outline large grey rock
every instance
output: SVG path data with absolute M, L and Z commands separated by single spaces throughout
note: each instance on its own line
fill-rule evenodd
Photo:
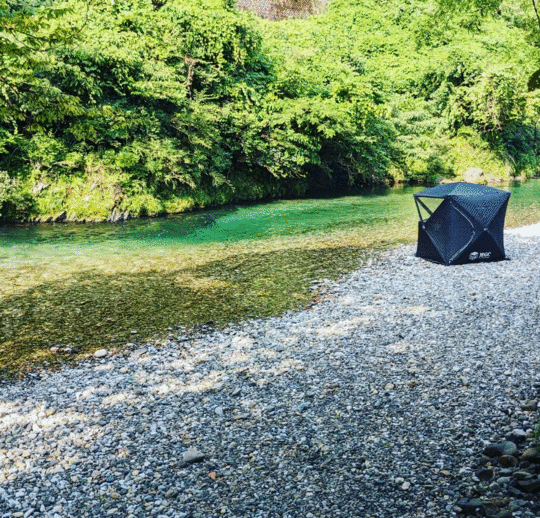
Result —
M 515 429 L 511 431 L 511 433 L 507 436 L 508 440 L 515 443 L 519 443 L 524 441 L 527 437 L 527 433 L 523 430 L 519 429 Z
M 124 212 L 121 212 L 116 206 L 106 220 L 109 222 L 118 222 L 125 221 L 129 219 L 130 219 L 130 215 L 128 211 Z
M 477 168 L 471 167 L 462 173 L 462 177 L 463 181 L 471 183 L 479 183 L 484 176 L 484 172 L 481 168 Z
M 489 457 L 493 458 L 496 457 L 500 457 L 504 455 L 514 455 L 518 450 L 516 444 L 510 441 L 503 441 L 505 442 L 488 445 L 485 449 L 483 453 Z

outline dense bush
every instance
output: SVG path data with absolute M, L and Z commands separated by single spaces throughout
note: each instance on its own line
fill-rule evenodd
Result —
M 231 0 L 120 0 L 97 4 L 76 1 L 50 3 L 0 0 L 0 170 L 0 217 L 20 218 L 105 219 L 111 214 L 154 215 L 240 200 L 303 194 L 309 189 L 330 189 L 389 181 L 431 181 L 441 176 L 459 175 L 466 167 L 483 167 L 489 176 L 528 175 L 537 173 L 539 144 L 536 122 L 539 111 L 535 93 L 527 93 L 527 79 L 538 67 L 538 52 L 531 37 L 530 13 L 505 8 L 488 18 L 478 2 L 462 15 L 451 17 L 435 3 L 416 0 L 333 0 L 325 14 L 304 20 L 269 22 L 235 9 Z

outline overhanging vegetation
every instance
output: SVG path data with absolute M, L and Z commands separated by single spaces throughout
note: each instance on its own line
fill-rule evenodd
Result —
M 3 29 L 0 35 L 0 211 L 4 219 L 98 220 L 184 211 L 234 201 L 300 195 L 310 190 L 328 190 L 365 184 L 401 181 L 428 182 L 442 176 L 461 176 L 469 167 L 484 171 L 480 181 L 537 174 L 539 153 L 538 120 L 540 97 L 526 85 L 540 63 L 532 8 L 528 3 L 510 2 L 491 14 L 475 5 L 449 17 L 436 2 L 413 0 L 333 0 L 323 14 L 304 19 L 273 22 L 236 9 L 231 0 L 124 0 L 95 4 L 77 1 L 48 3 L 3 1 L 0 17 Z

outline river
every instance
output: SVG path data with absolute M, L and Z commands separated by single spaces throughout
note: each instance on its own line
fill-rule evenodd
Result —
M 57 224 L 0 226 L 0 370 L 20 369 L 22 361 L 30 366 L 55 363 L 60 355 L 50 351 L 50 347 L 73 348 L 72 357 L 79 357 L 98 348 L 111 348 L 127 342 L 180 333 L 186 328 L 209 322 L 216 326 L 244 319 L 249 316 L 262 317 L 304 306 L 313 295 L 312 281 L 323 278 L 333 279 L 371 259 L 380 249 L 416 240 L 417 216 L 412 194 L 423 187 L 371 189 L 352 195 L 320 199 L 284 200 L 253 205 L 224 207 L 219 209 L 156 219 L 134 220 L 116 224 Z M 540 221 L 540 179 L 507 187 L 512 192 L 506 222 L 508 227 L 522 226 Z

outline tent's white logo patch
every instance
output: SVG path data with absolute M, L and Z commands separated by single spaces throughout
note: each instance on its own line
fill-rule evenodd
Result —
M 489 259 L 491 255 L 491 252 L 485 252 L 481 253 L 475 252 L 473 252 L 469 254 L 469 260 L 474 261 L 478 259 Z

